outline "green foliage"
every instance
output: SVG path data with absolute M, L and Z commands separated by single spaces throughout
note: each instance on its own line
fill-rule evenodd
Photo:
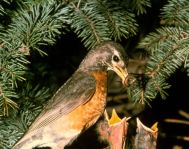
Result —
M 114 1 L 110 2 L 106 1 L 97 1 L 97 6 L 96 6 L 99 10 L 100 13 L 103 14 L 104 20 L 107 20 L 108 25 L 107 27 L 109 30 L 110 37 L 115 40 L 121 40 L 122 37 L 127 38 L 132 36 L 136 34 L 137 28 L 136 20 L 134 19 L 135 15 L 122 7 L 118 3 Z
M 189 1 L 185 0 L 170 0 L 168 4 L 163 7 L 161 15 L 162 20 L 162 24 L 163 23 L 167 25 L 179 26 L 184 27 L 188 27 L 189 19 L 188 21 L 189 13 L 188 15 L 189 9 Z
M 188 59 L 189 31 L 188 33 L 189 26 L 188 22 L 189 2 L 186 0 L 170 0 L 168 4 L 163 7 L 161 15 L 161 22 L 163 26 L 159 28 L 154 32 L 151 33 L 142 40 L 137 48 L 143 48 L 148 51 L 150 55 L 145 74 L 148 79 L 144 88 L 142 88 L 136 85 L 131 87 L 130 92 L 130 97 L 135 101 L 142 101 L 142 102 L 154 99 L 158 93 L 159 93 L 164 100 L 167 94 L 166 91 L 170 86 L 166 81 L 174 72 L 185 64 L 185 65 L 188 70 Z
M 0 16 L 1 16 L 6 13 L 5 8 L 4 10 L 3 4 L 6 4 L 4 3 L 9 4 L 11 4 L 9 3 L 13 0 L 2 0 L 0 3 Z
M 72 21 L 71 26 L 75 31 L 78 36 L 79 37 L 83 40 L 85 45 L 90 48 L 99 43 L 105 40 L 110 40 L 110 38 L 108 36 L 108 28 L 102 28 L 103 24 L 105 26 L 107 26 L 107 22 L 101 14 L 97 11 L 96 6 L 94 2 L 88 2 L 90 3 L 81 4 L 77 6 L 75 4 L 71 4 L 74 6 L 70 6 L 73 11 L 71 14 Z
M 136 34 L 137 28 L 137 24 L 135 18 L 134 20 L 135 15 L 124 9 L 120 6 L 119 6 L 117 2 L 110 2 L 106 0 L 101 1 L 97 0 L 91 1 L 90 0 L 86 2 L 81 1 L 69 4 L 72 11 L 71 14 L 71 26 L 74 30 L 77 35 L 84 41 L 84 45 L 89 49 L 93 47 L 103 41 L 108 40 L 114 39 L 115 40 L 121 40 L 122 37 L 127 38 L 131 36 Z
M 131 9 L 134 11 L 136 11 L 137 15 L 148 13 L 146 11 L 146 7 L 151 7 L 151 5 L 150 0 L 131 0 L 130 5 Z
M 26 132 L 28 128 L 31 124 L 34 119 L 39 113 L 42 109 L 43 108 L 43 104 L 46 100 L 50 98 L 51 94 L 50 95 L 50 91 L 48 88 L 42 87 L 39 85 L 34 86 L 29 83 L 21 85 L 23 86 L 19 88 L 19 93 L 18 91 L 19 97 L 19 101 L 20 105 L 19 110 L 11 112 L 9 117 L 0 117 L 0 128 L 1 132 L 0 137 L 0 148 L 4 149 L 8 149 L 12 147 L 21 136 Z M 4 137 L 7 136 L 9 137 Z
M 25 68 L 24 64 L 28 63 L 24 56 L 19 50 L 14 50 L 16 49 L 9 50 L 6 48 L 0 48 L 0 90 L 0 113 L 4 115 L 8 115 L 9 108 L 13 108 L 14 109 L 18 107 L 16 103 L 12 100 L 19 97 L 15 91 L 16 86 L 17 88 L 17 81 L 22 81 L 24 80 L 23 76 L 26 70 L 26 66 Z
M 20 43 L 30 49 L 30 48 L 38 50 L 41 54 L 45 54 L 45 52 L 41 50 L 40 50 L 39 46 L 41 45 L 52 44 L 56 41 L 55 40 L 56 35 L 61 33 L 59 30 L 64 27 L 64 23 L 68 21 L 66 16 L 68 12 L 68 9 L 57 3 L 46 2 L 42 3 L 31 3 L 20 6 L 22 7 L 16 12 L 15 12 L 11 23 L 6 31 L 2 36 L 1 39 L 3 43 Z

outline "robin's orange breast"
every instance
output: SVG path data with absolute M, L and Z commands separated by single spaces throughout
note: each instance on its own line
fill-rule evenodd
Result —
M 59 119 L 61 125 L 60 126 L 59 131 L 65 132 L 67 129 L 67 131 L 72 130 L 83 130 L 83 128 L 87 128 L 94 124 L 104 111 L 106 103 L 107 89 L 107 72 L 94 72 L 91 74 L 95 77 L 96 81 L 96 90 L 94 94 L 90 100 L 86 103 L 85 104 L 80 106 L 67 115 L 62 119 Z M 57 127 L 56 125 L 56 129 L 58 129 Z

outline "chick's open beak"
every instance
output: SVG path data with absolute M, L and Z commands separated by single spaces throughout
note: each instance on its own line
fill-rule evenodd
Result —
M 124 68 L 117 66 L 116 65 L 113 69 L 113 71 L 117 72 L 116 73 L 122 80 L 123 85 L 127 85 L 128 77 L 128 72 L 126 68 L 124 66 Z

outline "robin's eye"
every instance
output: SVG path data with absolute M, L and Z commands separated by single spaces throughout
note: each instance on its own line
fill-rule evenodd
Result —
M 118 56 L 114 55 L 113 58 L 113 59 L 115 62 L 119 62 L 119 60 L 120 60 Z

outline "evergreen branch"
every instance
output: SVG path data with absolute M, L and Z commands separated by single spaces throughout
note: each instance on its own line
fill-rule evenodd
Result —
M 108 27 L 110 31 L 110 37 L 115 39 L 116 40 L 121 40 L 122 37 L 127 38 L 131 36 L 136 34 L 138 24 L 137 26 L 137 24 L 135 19 L 135 15 L 127 11 L 118 5 L 117 2 L 111 2 L 111 3 L 105 0 L 106 1 L 101 1 L 97 0 L 96 3 L 97 6 L 96 7 L 100 13 L 101 14 L 102 14 L 105 19 L 106 19 L 108 23 Z
M 171 51 L 167 51 L 165 54 L 163 51 L 159 51 L 159 54 L 155 55 L 153 55 L 149 61 L 147 66 L 147 70 L 146 70 L 148 75 L 149 75 L 150 78 L 153 78 L 160 73 L 161 69 L 164 69 L 162 68 L 166 67 L 166 63 L 167 65 L 168 63 L 170 68 L 171 63 L 170 65 L 169 62 L 170 59 L 174 59 L 171 57 L 173 56 L 175 51 L 171 49 L 169 50 Z M 164 71 L 162 71 L 166 73 L 168 72 Z
M 6 13 L 4 7 L 3 8 L 2 3 L 10 4 L 11 3 L 7 0 L 2 0 L 0 3 L 0 16 Z
M 10 117 L 0 119 L 0 123 L 2 123 L 2 125 L 0 127 L 1 132 L 0 139 L 0 148 L 5 149 L 11 148 L 17 141 L 26 131 L 33 120 L 36 116 L 38 114 L 35 114 L 40 111 L 38 110 L 37 112 L 34 110 L 25 110 L 27 111 L 22 111 L 18 116 L 17 113 Z M 30 104 L 29 106 L 28 104 L 28 108 L 35 107 L 37 106 L 35 105 Z M 35 109 L 37 109 L 36 107 Z
M 166 95 L 166 93 L 164 90 L 169 88 L 171 86 L 166 83 L 166 79 L 172 74 L 176 71 L 175 70 L 179 68 L 183 63 L 187 52 L 186 53 L 186 49 L 175 49 L 171 48 L 168 50 L 171 50 L 164 53 L 159 51 L 159 54 L 152 56 L 148 63 L 146 71 L 146 75 L 147 75 L 151 78 L 149 82 L 148 82 L 146 86 L 146 90 L 145 95 L 146 99 L 152 99 L 156 97 L 157 92 L 159 92 L 162 98 L 165 99 Z M 160 50 L 162 50 L 161 47 Z
M 157 52 L 152 55 L 150 60 L 149 60 L 146 72 L 149 76 L 150 77 L 156 77 L 156 75 L 161 75 L 165 77 L 166 78 L 170 76 L 175 70 L 183 64 L 188 53 L 188 48 L 189 38 L 187 39 L 182 39 L 175 41 L 168 40 L 161 44 L 156 50 Z
M 0 15 L 3 15 L 5 12 L 3 7 L 2 6 L 1 4 L 0 7 Z
M 12 0 L 1 0 L 4 2 L 8 4 L 10 4 L 10 2 L 14 1 Z
M 32 122 L 39 113 L 42 110 L 44 101 L 50 98 L 51 94 L 50 90 L 46 88 L 39 85 L 34 86 L 29 83 L 25 83 L 17 90 L 21 91 L 19 93 L 20 107 L 17 111 L 11 112 L 9 117 L 0 117 L 0 128 L 1 132 L 0 137 L 0 148 L 5 149 L 11 148 L 17 141 L 26 131 L 31 124 Z
M 145 95 L 146 87 L 146 83 L 149 79 L 144 75 L 140 76 L 140 78 L 132 78 L 132 80 L 131 84 L 127 87 L 127 91 L 128 97 L 129 99 L 135 101 L 133 102 L 138 102 L 142 104 L 147 103 L 149 105 L 150 105 L 148 99 L 147 101 Z
M 15 109 L 18 108 L 17 103 L 16 103 L 12 100 L 9 98 L 5 96 L 4 97 L 4 93 L 2 96 L 3 96 L 1 99 L 2 103 L 0 103 L 0 107 L 1 106 L 3 110 L 2 114 L 3 112 L 3 116 L 9 116 L 9 108 Z M 12 93 L 15 93 L 13 92 L 12 91 L 11 95 L 11 98 L 13 94 Z M 9 92 L 10 94 L 10 91 Z
M 7 83 L 3 83 L 5 84 L 0 84 L 0 116 L 8 116 L 9 114 L 9 108 L 16 109 L 18 108 L 17 103 L 10 99 L 11 98 L 17 98 L 17 95 L 13 90 L 11 91 Z M 8 86 L 5 86 L 6 85 Z
M 136 82 L 130 86 L 129 86 L 127 90 L 128 96 L 128 98 L 134 101 L 134 102 L 138 102 L 142 104 L 148 104 L 150 107 L 150 101 L 156 97 L 158 93 L 161 95 L 162 99 L 165 99 L 167 97 L 167 93 L 164 91 L 169 88 L 170 88 L 170 85 L 167 83 L 165 78 L 161 76 L 157 76 L 159 77 L 148 79 L 150 78 L 146 78 L 142 80 L 139 81 L 141 82 Z
M 138 25 L 137 25 L 133 14 L 125 11 L 126 12 L 119 11 L 121 12 L 117 11 L 116 11 L 114 12 L 112 17 L 114 18 L 115 22 L 115 27 L 113 31 L 112 30 L 112 34 L 115 40 L 121 40 L 121 37 L 123 37 L 127 39 L 128 38 L 131 36 L 135 35 L 136 34 Z M 119 18 L 121 19 L 118 19 Z
M 171 86 L 166 83 L 166 79 L 178 69 L 185 61 L 188 54 L 189 44 L 189 36 L 188 32 L 181 28 L 171 27 L 164 27 L 160 29 L 155 33 L 152 33 L 143 40 L 141 42 L 139 46 L 140 48 L 144 48 L 151 53 L 151 55 L 149 61 L 148 61 L 145 75 L 149 78 L 148 82 L 146 83 L 144 95 L 144 100 L 150 99 L 150 100 L 156 97 L 157 93 L 161 93 L 160 94 L 164 100 L 167 94 L 164 90 L 170 87 Z M 137 98 L 136 99 L 138 102 L 141 98 L 140 96 L 136 94 Z M 139 93 L 142 94 L 144 93 Z
M 26 69 L 25 64 L 26 64 L 30 63 L 25 59 L 24 55 L 17 50 L 9 50 L 4 49 L 0 50 L 0 77 L 2 77 L 2 80 L 6 80 L 5 79 L 10 81 L 10 84 L 12 84 L 12 87 L 17 86 L 17 80 L 21 81 L 24 80 L 25 80 L 23 76 L 25 73 Z
M 14 84 L 16 84 L 16 81 L 19 76 L 16 71 L 12 72 L 11 73 L 13 74 L 9 75 L 10 74 L 9 70 L 5 70 L 7 69 L 5 68 L 0 67 L 1 68 L 0 73 L 0 110 L 1 108 L 0 113 L 0 115 L 8 116 L 9 114 L 9 108 L 16 109 L 18 108 L 17 104 L 11 99 L 15 99 L 18 98 L 18 97 L 14 89 Z M 14 70 L 16 69 L 14 68 L 13 68 Z M 17 75 L 14 75 L 15 74 Z
M 145 95 L 144 94 L 145 101 L 151 100 L 155 98 L 157 95 L 159 93 L 162 99 L 166 99 L 167 95 L 168 95 L 165 90 L 166 90 L 171 87 L 170 86 L 167 82 L 166 84 L 166 79 L 164 77 L 160 76 L 157 77 L 153 79 L 150 79 L 146 86 Z
M 164 74 L 168 73 L 166 77 L 170 76 L 169 71 L 169 67 L 172 71 L 171 73 L 174 72 L 176 68 L 177 68 L 183 63 L 187 53 L 187 48 L 186 48 L 189 41 L 189 33 L 185 31 L 181 28 L 168 27 L 164 27 L 164 28 L 158 30 L 157 33 L 152 33 L 148 36 L 142 41 L 141 42 L 139 46 L 140 48 L 144 48 L 150 52 L 152 56 L 148 64 L 147 71 L 148 72 L 150 77 L 154 77 L 157 73 L 161 73 L 160 68 L 165 68 L 161 70 L 165 73 Z M 171 68 L 175 68 L 175 69 L 173 69 Z M 175 60 L 176 57 L 176 62 Z
M 162 24 L 178 26 L 185 27 L 183 26 L 188 26 L 189 24 L 189 19 L 188 21 L 189 15 L 189 1 L 187 0 L 169 0 L 167 4 L 163 7 L 161 15 L 162 20 L 161 21 Z
M 70 6 L 72 10 L 71 16 L 70 16 L 72 19 L 71 28 L 73 28 L 78 37 L 83 39 L 81 40 L 84 41 L 84 45 L 90 49 L 91 48 L 103 41 L 108 40 L 110 40 L 108 32 L 107 23 L 107 22 L 97 11 L 95 7 L 95 3 L 94 2 L 90 2 L 88 3 L 82 4 L 81 3 L 79 9 L 74 3 L 70 3 L 73 5 L 71 6 Z
M 164 42 L 169 41 L 177 42 L 177 40 L 184 39 L 189 37 L 189 33 L 188 31 L 183 29 L 184 28 L 176 27 L 164 27 L 157 29 L 156 32 L 153 32 L 151 33 L 146 37 L 139 43 L 138 48 L 143 48 L 147 50 L 153 55 L 156 51 L 155 51 L 160 44 L 161 46 Z
M 65 22 L 67 22 L 66 13 L 68 12 L 68 8 L 56 3 L 56 2 L 52 3 L 52 2 L 44 2 L 39 3 L 29 4 L 22 6 L 22 8 L 16 13 L 15 14 L 11 24 L 9 26 L 7 31 L 2 35 L 5 35 L 1 37 L 1 40 L 6 43 L 12 43 L 17 42 L 21 43 L 25 45 L 29 48 L 37 49 L 38 50 L 40 45 L 53 44 L 55 41 L 56 34 L 57 35 L 61 33 L 59 30 L 63 27 L 64 27 Z M 44 52 L 39 51 L 43 56 Z
M 128 94 L 128 98 L 135 102 L 141 102 L 139 103 L 144 104 L 145 99 L 144 98 L 144 90 L 142 88 L 138 88 L 140 87 L 136 85 L 135 87 L 131 86 L 129 86 L 127 90 Z M 147 103 L 146 101 L 145 103 Z
M 136 15 L 145 14 L 147 13 L 146 8 L 147 7 L 151 7 L 151 5 L 150 0 L 131 0 L 130 4 L 130 8 L 138 14 Z
M 10 108 L 14 109 L 18 108 L 16 103 L 13 100 L 19 97 L 18 96 L 16 93 L 15 89 L 17 86 L 17 81 L 20 81 L 25 80 L 23 76 L 25 73 L 26 69 L 25 64 L 29 63 L 28 62 L 25 58 L 25 57 L 20 51 L 13 49 L 9 50 L 2 45 L 2 46 L 0 49 L 0 107 L 2 110 L 0 111 L 2 115 L 9 115 L 9 110 Z M 11 48 L 10 45 L 9 48 Z
M 9 149 L 13 146 L 17 139 L 18 138 L 22 135 L 23 135 L 23 131 L 22 134 L 19 129 L 19 127 L 17 127 L 20 122 L 20 120 L 15 118 L 14 118 L 7 120 L 3 118 L 0 118 L 0 128 L 1 132 L 0 137 L 0 148 L 3 149 Z

